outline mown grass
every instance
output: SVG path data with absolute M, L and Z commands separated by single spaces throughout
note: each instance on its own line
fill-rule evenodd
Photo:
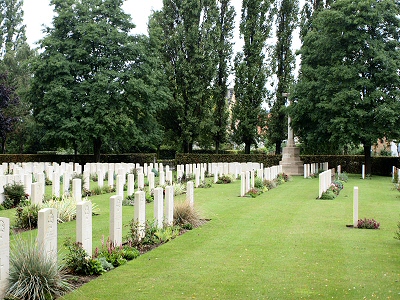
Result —
M 212 220 L 200 228 L 191 231 L 125 265 L 103 275 L 63 298 L 68 299 L 267 299 L 398 299 L 400 295 L 400 262 L 398 258 L 400 242 L 393 238 L 399 219 L 400 193 L 394 190 L 389 177 L 374 177 L 370 180 L 360 180 L 358 176 L 350 176 L 350 180 L 335 200 L 316 200 L 318 192 L 318 180 L 295 177 L 291 181 L 256 198 L 239 198 L 240 182 L 224 185 L 215 185 L 208 189 L 195 189 L 195 201 L 203 216 Z M 373 218 L 381 223 L 381 230 L 364 230 L 347 228 L 346 224 L 352 224 L 352 212 L 353 186 L 359 186 L 359 218 Z M 108 236 L 108 201 L 110 194 L 91 198 L 101 207 L 101 214 L 93 218 L 93 243 L 102 235 Z M 68 235 L 74 236 L 75 221 L 59 225 L 60 239 Z M 133 207 L 123 207 L 125 225 L 133 215 Z M 147 205 L 148 219 L 152 218 L 152 205 Z

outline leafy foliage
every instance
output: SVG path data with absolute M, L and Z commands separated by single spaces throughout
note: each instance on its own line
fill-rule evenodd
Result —
M 400 135 L 400 118 L 398 112 L 400 107 L 398 86 L 400 82 L 398 74 L 400 63 L 398 48 L 400 21 L 397 17 L 400 11 L 399 4 L 392 0 L 377 1 L 373 0 L 364 0 L 358 1 L 342 0 L 332 2 L 329 8 L 321 10 L 314 15 L 300 52 L 302 57 L 301 69 L 298 83 L 295 89 L 295 102 L 290 113 L 293 127 L 306 148 L 311 149 L 316 153 L 325 153 L 344 150 L 351 144 L 363 144 L 365 157 L 366 173 L 371 174 L 371 145 L 380 138 L 395 139 Z
M 3 208 L 9 209 L 17 206 L 21 203 L 19 202 L 26 200 L 26 198 L 25 189 L 23 184 L 14 182 L 14 183 L 4 186 L 4 195 L 5 199 L 3 203 L 1 204 L 5 207 Z
M 262 104 L 265 99 L 266 93 L 265 87 L 268 74 L 267 73 L 265 61 L 265 46 L 267 38 L 270 36 L 271 26 L 272 1 L 268 0 L 257 0 L 255 1 L 243 1 L 242 8 L 242 13 L 240 25 L 240 33 L 244 39 L 243 51 L 237 54 L 235 61 L 235 84 L 234 88 L 236 101 L 232 110 L 232 120 L 233 140 L 238 144 L 245 143 L 245 153 L 249 155 L 251 145 L 256 143 L 259 137 L 258 128 L 264 129 L 263 116 L 265 116 L 262 109 Z
M 64 243 L 64 246 L 67 248 L 68 252 L 64 258 L 66 266 L 70 273 L 80 275 L 99 275 L 104 274 L 105 270 L 102 266 L 101 262 L 95 259 L 91 258 L 88 254 L 82 247 L 81 243 L 74 243 L 71 239 L 67 239 Z
M 379 229 L 380 225 L 380 223 L 373 219 L 369 219 L 365 218 L 363 219 L 359 219 L 356 227 L 362 229 Z

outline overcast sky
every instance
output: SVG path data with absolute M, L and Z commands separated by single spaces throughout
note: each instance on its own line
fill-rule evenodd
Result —
M 42 24 L 49 26 L 51 26 L 53 15 L 53 7 L 50 6 L 50 0 L 24 0 L 23 11 L 24 9 L 24 22 L 27 26 L 26 31 L 28 42 L 32 47 L 37 47 L 33 44 L 43 37 L 42 31 L 43 27 Z M 147 26 L 148 18 L 152 10 L 160 10 L 162 7 L 162 0 L 126 0 L 123 6 L 124 10 L 131 15 L 133 23 L 137 26 L 132 33 L 147 33 Z M 241 0 L 231 0 L 236 9 L 236 25 L 239 25 L 240 18 Z M 237 31 L 235 36 L 238 36 Z

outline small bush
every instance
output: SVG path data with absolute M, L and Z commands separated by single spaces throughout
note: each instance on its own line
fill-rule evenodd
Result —
M 262 179 L 258 177 L 256 177 L 254 183 L 255 188 L 263 190 L 262 189 L 264 188 L 264 184 Z
M 245 194 L 251 197 L 252 198 L 254 198 L 261 194 L 262 194 L 262 190 L 261 192 L 260 190 L 256 188 L 253 188 L 251 189 Z
M 276 184 L 275 181 L 269 180 L 264 180 L 263 183 L 264 187 L 265 187 L 269 190 L 274 189 L 272 188 L 276 188 Z
M 41 208 L 41 206 L 37 204 L 31 204 L 29 203 L 28 205 L 20 206 L 19 205 L 16 209 L 16 215 L 15 226 L 18 228 L 31 230 L 32 229 L 37 228 L 38 218 L 38 213 Z
M 151 191 L 150 192 L 148 191 L 145 192 L 145 197 L 146 203 L 150 203 L 154 202 L 154 191 L 153 190 Z
M 130 231 L 127 238 L 129 242 L 133 247 L 144 250 L 150 246 L 158 245 L 169 241 L 179 235 L 180 229 L 178 226 L 167 226 L 162 228 L 158 228 L 154 222 L 146 221 L 144 229 L 144 236 L 140 238 L 143 228 L 139 226 L 139 224 L 133 220 L 132 220 L 130 224 Z
M 343 172 L 344 173 L 341 173 L 338 177 L 339 180 L 343 182 L 348 182 L 348 177 L 347 173 Z
M 365 219 L 359 219 L 356 227 L 362 229 L 379 229 L 380 225 L 380 223 L 373 219 L 369 219 L 363 218 Z
M 334 192 L 330 189 L 329 188 L 326 192 L 322 193 L 321 197 L 318 199 L 325 200 L 332 200 L 336 198 L 336 196 Z
M 20 183 L 12 183 L 14 184 L 9 184 L 5 186 L 4 187 L 4 191 L 3 193 L 5 198 L 2 204 L 4 208 L 9 209 L 15 207 L 19 205 L 21 201 L 27 200 L 27 196 L 25 192 L 24 185 Z
M 73 242 L 71 239 L 68 239 L 64 242 L 64 246 L 68 249 L 68 253 L 66 255 L 64 259 L 66 266 L 70 273 L 80 275 L 99 275 L 103 274 L 106 270 L 102 267 L 102 263 L 90 257 L 86 251 L 82 248 L 82 244 Z
M 218 178 L 218 179 L 216 183 L 219 184 L 227 184 L 232 182 L 232 180 L 230 176 L 224 175 L 219 177 Z
M 7 292 L 7 297 L 18 299 L 46 300 L 55 298 L 64 295 L 73 289 L 67 281 L 68 277 L 63 270 L 62 266 L 58 266 L 56 261 L 53 256 L 43 255 L 42 249 L 34 241 L 26 241 L 21 239 L 17 239 L 10 252 L 10 261 L 9 284 Z
M 134 194 L 130 195 L 129 195 L 122 201 L 122 205 L 125 206 L 134 206 L 134 199 L 135 201 L 134 197 L 135 198 Z
M 201 226 L 203 222 L 200 218 L 199 214 L 194 207 L 192 207 L 189 203 L 185 201 L 186 202 L 176 202 L 174 208 L 174 225 L 179 226 L 183 228 L 189 224 L 194 228 Z
M 152 172 L 153 172 L 155 177 L 158 177 L 159 175 L 158 169 L 157 171 L 154 167 L 151 171 Z
M 175 196 L 183 194 L 187 193 L 186 192 L 186 186 L 184 184 L 180 183 L 173 183 L 174 190 L 174 194 Z
M 129 260 L 136 258 L 140 255 L 139 251 L 131 246 L 132 244 L 127 245 L 123 246 L 115 246 L 113 242 L 108 238 L 105 244 L 103 236 L 102 244 L 102 248 L 96 248 L 94 253 L 93 258 L 98 259 L 103 258 L 114 267 L 117 267 L 124 264 Z

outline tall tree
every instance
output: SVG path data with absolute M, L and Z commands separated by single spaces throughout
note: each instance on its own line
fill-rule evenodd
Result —
M 251 145 L 256 143 L 259 137 L 259 130 L 264 128 L 265 124 L 260 117 L 262 114 L 262 105 L 266 95 L 266 81 L 268 76 L 265 62 L 266 40 L 270 35 L 272 24 L 272 0 L 243 0 L 242 5 L 240 28 L 240 33 L 244 40 L 243 51 L 237 54 L 235 61 L 235 86 L 234 88 L 236 101 L 233 108 L 232 115 L 233 140 L 239 144 L 245 143 L 245 153 L 250 153 Z
M 96 160 L 100 159 L 100 152 L 103 145 L 112 143 L 116 137 L 122 137 L 128 143 L 139 143 L 140 139 L 134 137 L 152 136 L 154 126 L 149 128 L 145 122 L 141 120 L 151 116 L 161 99 L 150 98 L 159 102 L 143 106 L 143 96 L 137 91 L 147 84 L 144 79 L 138 87 L 132 86 L 140 82 L 131 79 L 135 77 L 134 68 L 144 63 L 143 55 L 134 52 L 144 48 L 142 42 L 129 35 L 129 31 L 134 27 L 129 16 L 122 9 L 123 0 L 52 0 L 55 12 L 53 27 L 45 29 L 47 34 L 41 42 L 43 51 L 33 65 L 34 77 L 30 94 L 36 120 L 45 130 L 44 139 L 53 142 L 55 146 L 73 147 L 76 152 L 80 145 L 91 142 Z
M 5 149 L 6 141 L 8 134 L 12 131 L 14 123 L 18 120 L 13 111 L 18 105 L 19 101 L 18 97 L 15 93 L 15 88 L 10 85 L 6 73 L 1 73 L 0 76 L 0 137 L 1 153 L 5 153 Z
M 285 139 L 287 131 L 286 113 L 285 106 L 287 98 L 282 93 L 289 93 L 294 81 L 293 71 L 295 66 L 295 58 L 292 47 L 293 32 L 297 26 L 298 4 L 298 0 L 282 0 L 277 2 L 277 28 L 276 35 L 277 41 L 274 49 L 274 53 L 273 57 L 275 73 L 277 77 L 277 83 L 276 94 L 267 122 L 268 129 L 267 131 L 268 142 L 275 145 L 275 154 L 281 154 L 281 142 Z
M 216 154 L 218 152 L 222 143 L 226 141 L 228 126 L 228 107 L 227 103 L 228 85 L 228 78 L 231 73 L 232 44 L 235 12 L 230 0 L 217 0 L 219 14 L 216 25 L 216 47 L 218 63 L 213 95 L 213 111 L 212 109 L 214 123 L 211 131 L 215 145 Z
M 165 70 L 168 76 L 170 84 L 170 89 L 173 93 L 173 101 L 168 105 L 168 109 L 165 113 L 169 115 L 171 121 L 165 124 L 167 131 L 174 132 L 177 142 L 181 145 L 184 152 L 191 152 L 194 144 L 205 129 L 210 127 L 211 98 L 212 84 L 215 76 L 217 61 L 215 47 L 215 29 L 218 13 L 215 0 L 179 0 L 175 1 L 169 0 L 163 0 L 163 10 L 156 17 L 158 27 L 162 28 L 163 38 L 159 39 L 162 43 L 161 54 L 163 55 Z
M 338 0 L 331 7 L 320 12 L 313 19 L 312 28 L 305 37 L 301 51 L 302 59 L 301 72 L 295 92 L 297 100 L 293 107 L 292 124 L 306 146 L 316 151 L 329 152 L 350 143 L 363 144 L 367 173 L 371 173 L 371 145 L 381 138 L 393 139 L 400 137 L 400 108 L 399 93 L 400 79 L 397 72 L 400 68 L 399 39 L 400 19 L 399 21 L 400 6 L 396 0 L 362 0 L 358 1 Z
M 0 58 L 0 73 L 8 75 L 3 80 L 7 80 L 7 84 L 15 89 L 15 93 L 20 100 L 15 103 L 15 107 L 9 109 L 9 113 L 13 114 L 15 121 L 11 131 L 7 133 L 8 137 L 6 140 L 8 145 L 3 145 L 4 150 L 11 151 L 18 151 L 26 145 L 28 138 L 26 136 L 28 129 L 28 124 L 32 124 L 27 120 L 31 117 L 29 107 L 25 98 L 31 78 L 31 74 L 28 69 L 29 59 L 34 56 L 34 51 L 32 51 L 26 41 L 25 30 L 25 25 L 23 25 L 23 12 L 22 8 L 23 0 L 0 0 L 0 45 L 1 49 Z M 15 147 L 16 141 L 23 147 Z

